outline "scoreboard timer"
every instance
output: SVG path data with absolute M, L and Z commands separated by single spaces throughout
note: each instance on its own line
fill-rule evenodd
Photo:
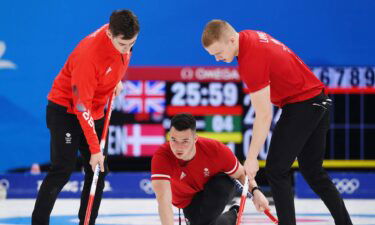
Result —
M 241 81 L 236 67 L 130 67 L 123 81 L 124 89 L 120 96 L 115 100 L 113 114 L 109 131 L 109 151 L 110 157 L 124 158 L 141 157 L 151 157 L 161 143 L 166 141 L 171 118 L 174 114 L 185 112 L 193 114 L 197 120 L 197 135 L 219 140 L 228 145 L 240 160 L 245 159 L 252 134 L 252 130 L 255 114 L 245 87 Z M 375 167 L 375 145 L 372 140 L 375 134 L 375 110 L 373 104 L 375 100 L 375 67 L 313 67 L 312 71 L 326 86 L 330 97 L 334 102 L 331 118 L 331 128 L 328 134 L 327 143 L 326 160 L 345 160 L 344 166 L 362 159 L 360 166 Z M 260 161 L 266 158 L 273 128 L 281 115 L 282 109 L 274 107 L 274 115 L 270 131 L 265 144 L 259 155 Z

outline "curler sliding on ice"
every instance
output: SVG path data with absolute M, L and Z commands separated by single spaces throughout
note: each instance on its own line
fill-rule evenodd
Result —
M 227 146 L 216 140 L 198 136 L 196 132 L 196 119 L 190 114 L 176 114 L 171 121 L 171 126 L 169 134 L 170 140 L 161 146 L 155 153 L 152 160 L 151 176 L 153 188 L 155 192 L 158 204 L 158 211 L 162 225 L 174 225 L 174 218 L 172 205 L 181 210 L 188 225 L 235 225 L 240 207 L 236 204 L 231 206 L 229 210 L 224 211 L 225 207 L 231 202 L 236 192 L 236 186 L 232 179 L 238 179 L 242 182 L 245 182 L 246 178 L 245 170 L 231 150 Z M 257 186 L 255 180 L 250 180 L 248 186 L 253 192 L 253 202 L 258 211 L 263 211 L 269 208 L 269 202 Z

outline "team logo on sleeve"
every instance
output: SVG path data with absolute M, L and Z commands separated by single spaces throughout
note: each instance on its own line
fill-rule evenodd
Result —
M 210 172 L 208 168 L 204 168 L 203 172 L 204 176 L 205 177 L 209 177 L 210 176 Z

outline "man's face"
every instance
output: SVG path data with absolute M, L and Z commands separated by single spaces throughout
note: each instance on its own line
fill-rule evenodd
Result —
M 215 57 L 216 61 L 222 61 L 227 63 L 231 63 L 236 55 L 238 51 L 236 48 L 235 42 L 234 38 L 230 38 L 227 40 L 223 40 L 217 41 L 212 44 L 208 47 L 205 48 L 207 52 L 211 55 Z
M 117 50 L 122 54 L 129 53 L 131 48 L 132 48 L 136 41 L 138 35 L 136 35 L 131 39 L 127 40 L 123 39 L 123 35 L 113 36 L 111 32 L 108 29 L 107 34 L 109 38 L 110 38 L 112 43 L 116 50 Z
M 195 151 L 195 145 L 197 138 L 195 132 L 190 129 L 182 130 L 184 131 L 178 131 L 173 126 L 170 130 L 170 146 L 174 155 L 179 159 L 184 160 L 189 160 L 194 157 Z

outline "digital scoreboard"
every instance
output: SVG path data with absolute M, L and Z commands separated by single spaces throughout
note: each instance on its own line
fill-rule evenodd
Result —
M 252 129 L 255 113 L 245 86 L 241 81 L 236 67 L 130 67 L 123 82 L 124 89 L 120 96 L 116 98 L 113 114 L 109 131 L 109 150 L 110 158 L 114 158 L 151 157 L 157 148 L 167 140 L 167 134 L 170 124 L 170 118 L 175 114 L 184 112 L 193 114 L 197 120 L 197 135 L 219 140 L 228 145 L 240 160 L 245 159 L 252 136 Z M 321 81 L 325 83 L 330 97 L 334 101 L 331 119 L 331 128 L 328 134 L 326 160 L 349 160 L 345 163 L 356 160 L 366 160 L 369 167 L 375 167 L 375 146 L 373 139 L 375 135 L 375 67 L 313 67 L 313 72 Z M 274 115 L 269 135 L 259 157 L 262 161 L 266 158 L 273 128 L 280 116 L 282 109 L 274 107 Z

